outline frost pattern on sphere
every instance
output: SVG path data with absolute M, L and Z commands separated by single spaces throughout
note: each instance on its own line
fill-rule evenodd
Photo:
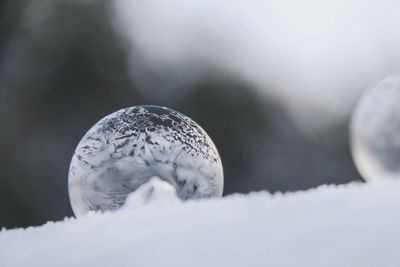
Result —
M 127 196 L 145 183 L 152 177 L 157 176 L 173 185 L 176 189 L 178 196 L 182 200 L 222 196 L 223 186 L 223 171 L 221 161 L 217 150 L 211 139 L 202 128 L 191 119 L 176 111 L 162 107 L 152 106 L 137 106 L 120 110 L 105 117 L 93 126 L 84 136 L 76 149 L 72 159 L 69 174 L 69 194 L 72 207 L 76 216 L 81 216 L 92 210 L 101 211 L 114 210 L 123 205 Z
M 361 98 L 353 114 L 351 124 L 351 136 L 352 154 L 358 169 L 364 178 L 368 181 L 372 181 L 388 179 L 396 179 L 400 178 L 400 76 L 391 76 L 381 81 L 367 90 Z

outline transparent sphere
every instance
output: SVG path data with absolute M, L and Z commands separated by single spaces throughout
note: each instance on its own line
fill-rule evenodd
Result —
M 383 80 L 366 90 L 359 102 L 353 114 L 351 122 L 351 139 L 352 153 L 357 167 L 365 180 L 371 181 L 400 178 L 400 76 L 393 76 Z
M 155 176 L 169 183 L 175 187 L 178 196 L 181 200 L 215 197 L 221 196 L 223 189 L 223 170 L 221 160 L 217 150 L 211 139 L 201 127 L 189 118 L 178 112 L 167 108 L 155 106 L 136 106 L 120 110 L 105 117 L 95 124 L 85 135 L 77 146 L 71 162 L 69 174 L 69 194 L 72 207 L 76 216 L 81 216 L 92 210 L 98 211 L 114 210 L 123 205 L 128 195 Z

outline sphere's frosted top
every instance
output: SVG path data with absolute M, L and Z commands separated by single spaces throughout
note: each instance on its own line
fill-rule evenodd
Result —
M 79 144 L 72 159 L 69 174 L 69 191 L 73 212 L 78 216 L 86 214 L 89 210 L 113 210 L 121 206 L 129 194 L 148 181 L 152 177 L 157 176 L 170 183 L 176 188 L 178 196 L 184 200 L 192 198 L 204 198 L 222 195 L 223 183 L 223 173 L 221 161 L 217 150 L 210 138 L 202 128 L 189 118 L 178 112 L 170 109 L 154 106 L 137 106 L 118 111 L 103 118 L 88 131 Z
M 400 178 L 400 77 L 388 77 L 366 91 L 360 100 L 353 114 L 351 125 L 351 135 L 352 151 L 355 162 L 360 172 L 366 180 L 379 180 L 389 178 Z

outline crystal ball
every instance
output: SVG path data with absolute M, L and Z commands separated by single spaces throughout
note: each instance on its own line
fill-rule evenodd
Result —
M 166 182 L 170 183 L 176 190 L 178 197 L 183 200 L 217 197 L 222 196 L 223 188 L 223 168 L 219 154 L 212 140 L 200 126 L 188 117 L 174 110 L 157 106 L 135 106 L 117 111 L 105 117 L 99 121 L 85 134 L 75 150 L 70 166 L 68 183 L 70 200 L 74 214 L 78 217 L 84 215 L 90 211 L 112 211 L 123 205 L 128 195 L 155 176 Z

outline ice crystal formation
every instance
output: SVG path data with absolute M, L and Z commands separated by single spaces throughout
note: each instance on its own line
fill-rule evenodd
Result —
M 154 106 L 136 106 L 120 110 L 105 117 L 98 122 L 87 132 L 78 145 L 72 159 L 69 174 L 69 193 L 72 207 L 76 216 L 81 216 L 92 210 L 98 211 L 114 210 L 123 205 L 127 196 L 145 183 L 152 177 L 156 176 L 174 186 L 178 196 L 182 200 L 222 196 L 223 186 L 223 171 L 221 161 L 217 150 L 211 139 L 201 127 L 188 117 L 176 111 L 166 108 Z

